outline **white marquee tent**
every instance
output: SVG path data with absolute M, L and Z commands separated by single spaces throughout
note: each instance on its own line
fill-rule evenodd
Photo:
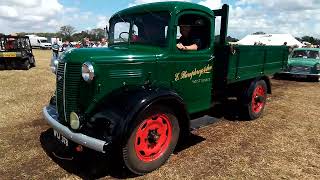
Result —
M 296 45 L 299 47 L 301 47 L 305 45 L 303 44 L 297 40 L 290 34 L 262 34 L 260 35 L 248 35 L 236 43 L 236 44 L 243 45 L 253 45 L 256 43 L 261 43 L 267 45 L 282 45 L 286 42 L 287 42 L 287 46 L 292 46 Z

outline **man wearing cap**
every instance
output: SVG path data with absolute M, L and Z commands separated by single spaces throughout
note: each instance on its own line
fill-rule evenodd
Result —
M 180 50 L 197 50 L 201 48 L 201 42 L 200 38 L 198 38 L 194 35 L 192 33 L 192 29 L 191 25 L 187 25 L 187 23 L 180 23 L 179 28 L 180 26 L 180 31 L 181 35 L 182 35 L 178 41 L 177 45 L 175 46 Z M 200 23 L 196 21 L 195 23 L 196 25 Z

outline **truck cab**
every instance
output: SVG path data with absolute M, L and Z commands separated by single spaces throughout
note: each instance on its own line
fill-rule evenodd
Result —
M 111 147 L 117 151 L 127 168 L 137 174 L 144 174 L 154 170 L 164 164 L 180 140 L 187 139 L 189 133 L 191 117 L 195 114 L 206 112 L 216 104 L 230 97 L 235 97 L 242 103 L 242 107 L 248 119 L 255 119 L 261 116 L 266 102 L 267 94 L 271 92 L 271 86 L 268 75 L 281 70 L 286 65 L 287 49 L 281 46 L 270 47 L 230 46 L 226 42 L 228 19 L 228 6 L 224 5 L 221 9 L 215 10 L 196 4 L 184 2 L 162 2 L 142 5 L 129 8 L 116 13 L 111 17 L 108 31 L 109 41 L 109 48 L 91 48 L 73 49 L 62 54 L 57 67 L 56 94 L 52 99 L 53 103 L 43 108 L 44 118 L 54 129 L 54 135 L 66 145 L 70 142 L 104 153 Z M 190 30 L 190 43 L 182 46 L 191 46 L 195 44 L 197 48 L 178 48 L 177 44 L 181 43 L 182 27 Z M 217 16 L 221 16 L 220 38 L 215 43 L 215 20 Z

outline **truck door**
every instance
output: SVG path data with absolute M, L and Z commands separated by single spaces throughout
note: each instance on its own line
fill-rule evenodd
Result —
M 184 11 L 177 16 L 174 28 L 175 33 L 173 36 L 176 41 L 172 41 L 172 51 L 167 60 L 169 64 L 170 68 L 163 68 L 163 72 L 169 71 L 175 76 L 171 84 L 172 88 L 174 88 L 184 100 L 187 106 L 189 113 L 198 112 L 204 110 L 209 109 L 211 104 L 212 71 L 212 59 L 213 61 L 212 50 L 213 43 L 212 40 L 211 29 L 214 29 L 212 20 L 213 18 L 206 14 L 192 11 Z M 177 44 L 181 38 L 180 27 L 185 26 L 190 26 L 191 30 L 188 38 L 192 38 L 191 42 L 200 40 L 197 50 L 182 50 L 177 48 Z

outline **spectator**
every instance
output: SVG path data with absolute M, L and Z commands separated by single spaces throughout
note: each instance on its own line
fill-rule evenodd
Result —
M 92 45 L 89 38 L 85 37 L 83 40 L 82 45 L 83 48 L 88 48 L 92 47 Z
M 65 42 L 62 46 L 62 47 L 61 51 L 65 51 L 73 47 L 73 46 L 69 41 L 65 41 Z
M 101 42 L 98 47 L 108 47 L 108 43 L 106 38 L 101 38 Z
M 59 50 L 60 46 L 58 44 L 56 40 L 52 46 L 53 56 L 54 59 L 58 59 L 59 54 Z

